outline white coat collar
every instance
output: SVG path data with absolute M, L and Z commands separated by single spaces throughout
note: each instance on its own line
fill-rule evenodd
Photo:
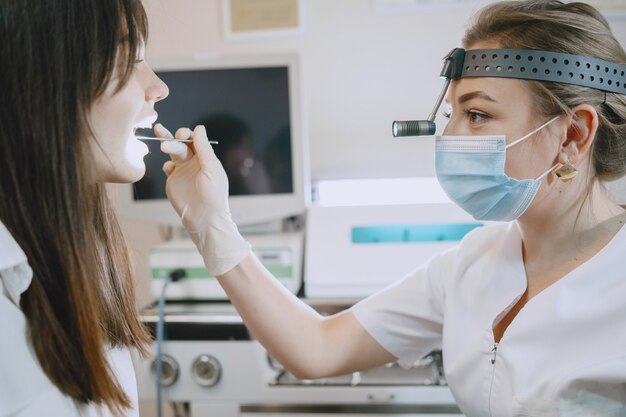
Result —
M 22 293 L 28 289 L 32 280 L 32 271 L 27 262 L 27 257 L 16 241 L 1 221 L 0 223 L 0 286 L 3 287 L 4 291 L 0 287 L 0 293 L 4 292 L 16 305 L 19 305 L 19 300 Z

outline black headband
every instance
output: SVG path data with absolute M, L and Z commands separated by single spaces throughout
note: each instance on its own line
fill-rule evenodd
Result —
M 435 116 L 444 98 L 451 80 L 467 77 L 499 77 L 563 83 L 592 88 L 605 92 L 605 102 L 607 92 L 622 94 L 626 94 L 626 65 L 584 56 L 553 52 L 530 50 L 504 49 L 477 49 L 465 51 L 461 48 L 454 48 L 444 59 L 444 65 L 440 75 L 446 79 L 442 90 L 430 115 L 424 120 L 416 120 L 394 121 L 392 125 L 393 137 L 408 136 L 432 135 L 436 132 Z
M 621 94 L 626 94 L 626 65 L 606 61 L 585 56 L 543 51 L 531 50 L 501 49 L 478 49 L 466 51 L 460 48 L 455 48 L 445 58 L 445 63 L 441 75 L 449 79 L 456 79 L 466 77 L 493 77 L 512 78 L 563 83 L 593 88 L 603 91 Z

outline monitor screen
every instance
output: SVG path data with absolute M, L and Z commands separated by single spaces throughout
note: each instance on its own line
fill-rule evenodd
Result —
M 228 176 L 231 213 L 238 224 L 247 224 L 273 220 L 304 211 L 307 202 L 306 181 L 308 177 L 304 154 L 306 150 L 301 120 L 300 101 L 296 57 L 292 55 L 278 56 L 243 56 L 213 59 L 203 63 L 179 63 L 173 66 L 155 66 L 155 72 L 169 86 L 170 96 L 154 105 L 161 123 L 173 133 L 180 127 L 193 128 L 199 124 L 205 125 L 209 139 L 219 143 L 212 146 Z M 151 152 L 145 157 L 146 175 L 133 185 L 130 197 L 123 206 L 123 213 L 132 218 L 167 224 L 176 223 L 179 219 L 170 217 L 173 212 L 166 199 L 165 188 L 166 177 L 161 168 L 168 157 L 160 151 L 160 142 L 147 142 Z

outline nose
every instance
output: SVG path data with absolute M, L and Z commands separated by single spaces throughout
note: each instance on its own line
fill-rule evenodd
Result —
M 169 89 L 167 85 L 156 75 L 152 69 L 150 69 L 151 82 L 146 90 L 146 97 L 147 101 L 152 102 L 157 102 L 165 98 L 169 95 Z

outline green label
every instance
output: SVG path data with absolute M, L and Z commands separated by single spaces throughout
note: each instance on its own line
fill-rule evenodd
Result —
M 271 274 L 277 278 L 292 278 L 293 271 L 291 265 L 267 265 L 265 266 Z M 214 279 L 216 278 L 210 275 L 205 267 L 190 267 L 188 268 L 183 268 L 186 273 L 185 278 Z M 151 271 L 153 279 L 164 279 L 174 270 L 179 268 L 171 268 L 160 267 L 156 268 L 152 268 Z

